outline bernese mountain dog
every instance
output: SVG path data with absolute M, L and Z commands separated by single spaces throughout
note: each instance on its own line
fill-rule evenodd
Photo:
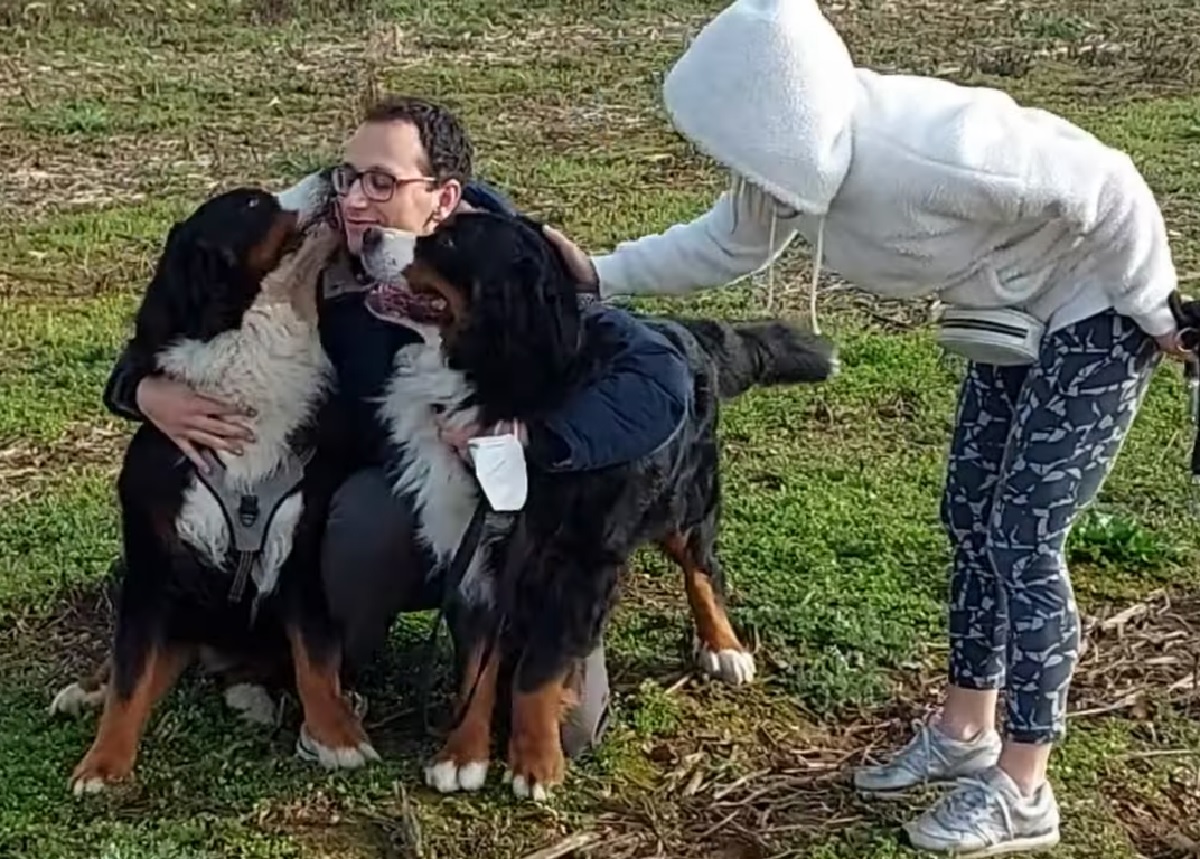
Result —
M 463 660 L 457 724 L 425 771 L 425 781 L 443 792 L 478 789 L 486 781 L 500 659 L 511 660 L 513 674 L 506 775 L 516 796 L 542 800 L 565 776 L 559 724 L 570 702 L 571 672 L 599 641 L 634 551 L 657 543 L 682 569 L 702 669 L 733 684 L 752 680 L 755 661 L 736 636 L 723 606 L 723 578 L 715 549 L 720 512 L 719 404 L 757 385 L 820 382 L 837 371 L 832 343 L 779 321 L 740 324 L 628 315 L 629 322 L 651 326 L 683 353 L 693 381 L 690 405 L 679 429 L 663 445 L 637 461 L 584 472 L 540 468 L 529 464 L 526 503 L 505 532 L 485 528 L 451 598 L 447 619 Z M 625 310 L 584 308 L 562 259 L 532 220 L 483 212 L 457 214 L 428 237 L 375 228 L 365 239 L 364 266 L 379 284 L 367 299 L 376 316 L 415 330 L 417 342 L 401 348 L 381 411 L 395 446 L 394 488 L 415 497 L 421 537 L 445 569 L 456 555 L 480 502 L 481 491 L 468 463 L 439 437 L 439 424 L 460 429 L 516 420 L 531 428 L 604 372 L 603 316 Z
M 136 314 L 131 352 L 146 368 L 186 382 L 194 389 L 246 409 L 252 414 L 253 438 L 238 455 L 206 451 L 207 472 L 200 472 L 152 422 L 142 422 L 127 446 L 117 481 L 124 560 L 110 655 L 95 676 L 62 689 L 51 709 L 71 712 L 88 703 L 103 705 L 96 737 L 70 779 L 75 794 L 97 792 L 130 776 L 150 711 L 195 657 L 229 665 L 283 666 L 292 676 L 304 711 L 300 742 L 326 767 L 355 767 L 378 757 L 340 687 L 340 636 L 330 616 L 318 564 L 328 502 L 347 470 L 341 460 L 345 448 L 330 395 L 334 374 L 318 338 L 316 295 L 319 274 L 337 247 L 337 236 L 322 220 L 307 225 L 266 190 L 239 188 L 213 196 L 172 229 Z

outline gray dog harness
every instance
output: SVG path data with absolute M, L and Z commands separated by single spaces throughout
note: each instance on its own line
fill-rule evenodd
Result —
M 230 530 L 232 555 L 227 566 L 234 578 L 228 597 L 230 602 L 237 603 L 242 599 L 248 578 L 253 578 L 258 589 L 252 613 L 256 613 L 259 601 L 262 597 L 262 555 L 267 535 L 280 505 L 297 490 L 304 476 L 304 470 L 314 453 L 311 448 L 299 455 L 289 450 L 278 467 L 268 476 L 260 481 L 248 492 L 230 485 L 225 467 L 221 461 L 207 449 L 200 454 L 208 467 L 208 473 L 197 474 L 218 500 Z

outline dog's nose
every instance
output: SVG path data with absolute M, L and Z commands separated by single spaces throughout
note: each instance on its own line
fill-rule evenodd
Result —
M 369 251 L 378 247 L 383 241 L 383 231 L 377 227 L 372 226 L 367 229 L 363 236 L 363 245 L 364 249 Z

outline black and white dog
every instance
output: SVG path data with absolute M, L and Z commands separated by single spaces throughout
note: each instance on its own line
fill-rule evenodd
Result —
M 299 212 L 287 210 L 267 190 L 237 189 L 213 197 L 172 229 L 136 316 L 131 352 L 146 370 L 155 370 L 251 412 L 254 437 L 239 455 L 206 452 L 207 473 L 200 473 L 169 438 L 148 421 L 139 426 L 126 451 L 118 479 L 124 561 L 111 654 L 96 676 L 61 690 L 51 709 L 72 712 L 82 703 L 104 704 L 96 739 L 72 775 L 75 793 L 94 792 L 131 775 L 147 717 L 194 657 L 270 670 L 281 666 L 293 677 L 304 711 L 301 745 L 325 766 L 354 767 L 377 758 L 360 721 L 339 689 L 340 637 L 330 617 L 318 564 L 329 498 L 344 477 L 344 442 L 329 394 L 334 377 L 318 336 L 316 305 L 317 278 L 338 245 L 336 235 L 323 222 L 304 229 Z M 246 684 L 226 690 L 231 706 L 253 709 L 256 686 Z
M 693 382 L 690 407 L 673 438 L 639 461 L 590 472 L 529 470 L 527 500 L 510 536 L 482 541 L 458 587 L 452 630 L 465 657 L 461 720 L 424 774 L 427 782 L 444 792 L 477 789 L 486 781 L 498 668 L 492 649 L 515 662 L 507 769 L 516 795 L 541 799 L 565 777 L 559 730 L 574 665 L 593 649 L 606 623 L 632 552 L 655 542 L 682 567 L 703 669 L 734 684 L 753 679 L 754 659 L 737 638 L 723 607 L 723 580 L 715 549 L 720 517 L 720 463 L 717 430 L 720 403 L 757 385 L 820 382 L 836 372 L 833 344 L 780 321 L 728 325 L 714 320 L 627 319 L 628 323 L 651 326 L 684 354 Z M 382 412 L 394 442 L 396 490 L 415 496 L 422 539 L 443 564 L 455 555 L 481 496 L 469 465 L 439 437 L 439 422 L 456 429 L 512 421 L 535 424 L 604 372 L 602 313 L 581 310 L 576 289 L 560 257 L 534 224 L 522 218 L 486 213 L 463 213 L 442 224 L 433 235 L 420 237 L 379 229 L 368 234 L 363 265 L 380 284 L 367 300 L 377 316 L 414 330 L 421 339 L 400 352 Z

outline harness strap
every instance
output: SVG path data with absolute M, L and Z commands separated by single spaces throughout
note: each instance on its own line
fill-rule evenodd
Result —
M 419 684 L 423 725 L 427 734 L 432 732 L 429 716 L 429 702 L 432 683 L 431 669 L 438 635 L 451 603 L 484 537 L 489 521 L 496 523 L 494 530 L 509 530 L 517 514 L 493 512 L 482 494 L 454 555 L 445 567 L 443 583 L 443 597 L 426 643 Z M 494 655 L 507 616 L 502 606 L 507 602 L 498 595 L 498 604 L 502 607 L 497 612 L 496 622 L 488 634 L 487 644 L 471 687 L 454 719 L 451 730 L 460 723 L 469 709 L 484 673 Z
M 208 468 L 207 473 L 198 472 L 198 476 L 218 501 L 230 531 L 231 539 L 230 550 L 236 559 L 232 574 L 233 580 L 228 596 L 229 602 L 238 603 L 243 599 L 248 579 L 253 579 L 259 591 L 255 601 L 255 613 L 263 588 L 267 586 L 261 564 L 263 550 L 270 527 L 281 504 L 294 493 L 303 480 L 305 469 L 315 452 L 311 447 L 300 454 L 289 450 L 275 471 L 256 483 L 249 492 L 231 484 L 225 464 L 207 448 L 200 454 Z

